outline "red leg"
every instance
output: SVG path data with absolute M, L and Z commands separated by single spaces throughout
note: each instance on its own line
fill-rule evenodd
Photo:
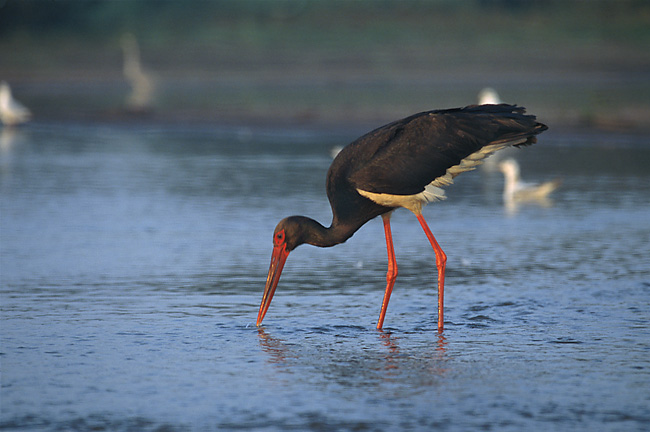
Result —
M 391 212 L 386 214 L 382 215 L 386 240 L 388 256 L 388 269 L 386 277 L 387 284 L 384 296 L 380 315 L 377 326 L 377 329 L 382 329 L 385 316 L 392 291 L 398 272 L 397 264 L 396 263 L 392 238 L 390 223 Z
M 436 264 L 438 272 L 438 331 L 442 333 L 444 318 L 444 286 L 445 270 L 447 258 L 441 247 L 440 247 L 428 226 L 421 213 L 416 215 L 430 242 L 430 243 L 434 250 L 436 257 Z

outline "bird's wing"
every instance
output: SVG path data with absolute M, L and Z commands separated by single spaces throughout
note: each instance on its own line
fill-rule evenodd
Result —
M 421 193 L 427 185 L 437 182 L 436 186 L 443 186 L 450 183 L 452 178 L 464 171 L 472 169 L 491 153 L 508 145 L 524 145 L 534 142 L 534 136 L 547 128 L 536 121 L 534 116 L 524 115 L 524 108 L 508 105 L 472 106 L 458 109 L 423 112 L 382 127 L 362 137 L 344 149 L 350 158 L 356 161 L 348 173 L 348 180 L 358 189 L 374 193 L 401 195 L 411 195 Z

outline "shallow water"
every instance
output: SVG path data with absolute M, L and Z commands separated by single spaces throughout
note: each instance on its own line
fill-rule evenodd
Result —
M 297 131 L 36 124 L 14 132 L 3 130 L 0 138 L 1 402 L 1 426 L 8 430 L 391 430 L 646 430 L 650 421 L 650 148 L 648 136 L 543 134 L 538 144 L 515 152 L 525 180 L 540 181 L 562 176 L 563 185 L 547 206 L 529 205 L 508 211 L 501 203 L 502 175 L 485 169 L 461 175 L 448 190 L 449 200 L 426 207 L 424 215 L 448 257 L 445 332 L 436 333 L 435 257 L 413 214 L 398 210 L 392 219 L 399 273 L 382 333 L 375 329 L 385 281 L 386 253 L 381 220 L 372 220 L 345 244 L 325 250 L 303 245 L 289 256 L 280 285 L 261 329 L 254 326 L 270 256 L 272 230 L 279 219 L 290 214 L 306 214 L 328 224 L 331 216 L 323 185 L 332 147 L 351 141 L 354 135 Z

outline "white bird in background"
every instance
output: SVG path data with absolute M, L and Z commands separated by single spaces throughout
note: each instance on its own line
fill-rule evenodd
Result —
M 479 105 L 490 104 L 501 104 L 502 102 L 497 92 L 493 88 L 487 87 L 480 91 L 478 97 Z
M 507 148 L 502 151 L 493 154 L 486 159 L 481 167 L 483 171 L 492 172 L 497 172 L 499 161 L 517 149 Z M 478 95 L 478 105 L 492 104 L 497 105 L 502 103 L 502 102 L 496 90 L 490 87 L 486 87 L 481 90 Z
M 154 91 L 154 83 L 151 77 L 146 74 L 141 66 L 139 46 L 135 38 L 132 34 L 128 33 L 122 36 L 121 44 L 124 55 L 123 73 L 125 78 L 131 86 L 131 92 L 127 100 L 127 105 L 131 110 L 141 112 L 150 109 Z
M 512 158 L 508 158 L 499 164 L 499 169 L 503 172 L 505 179 L 505 185 L 503 195 L 504 201 L 507 206 L 513 206 L 518 203 L 527 202 L 535 202 L 542 205 L 549 205 L 548 195 L 560 186 L 561 180 L 557 179 L 539 184 L 526 183 L 521 181 L 520 174 L 520 167 L 516 160 Z
M 330 150 L 330 156 L 331 156 L 333 160 L 343 148 L 343 146 L 337 146 L 339 145 L 332 147 Z
M 4 80 L 0 85 L 0 120 L 7 126 L 11 126 L 26 122 L 31 118 L 31 114 L 30 110 L 14 99 L 13 99 L 10 87 Z

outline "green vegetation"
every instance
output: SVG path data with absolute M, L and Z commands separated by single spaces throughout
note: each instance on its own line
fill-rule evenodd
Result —
M 466 42 L 511 44 L 513 39 L 547 36 L 550 42 L 571 40 L 580 43 L 607 40 L 646 46 L 650 41 L 650 4 L 645 0 L 573 1 L 567 0 L 439 1 L 391 0 L 323 0 L 319 1 L 289 0 L 272 1 L 266 0 L 190 1 L 164 0 L 117 1 L 105 0 L 6 0 L 0 7 L 0 36 L 6 37 L 21 32 L 28 32 L 36 38 L 56 35 L 83 36 L 96 41 L 106 40 L 113 34 L 126 31 L 139 32 L 141 37 L 165 43 L 179 38 L 183 41 L 231 39 L 236 36 L 243 44 L 260 47 L 289 42 L 295 47 L 316 46 L 323 48 L 352 40 L 400 44 L 417 42 L 429 38 L 463 38 Z M 486 38 L 481 34 L 490 31 L 490 36 Z
M 118 105 L 127 89 L 121 78 L 120 39 L 125 32 L 133 33 L 139 42 L 144 66 L 158 77 L 157 113 L 196 119 L 282 119 L 307 122 L 380 121 L 421 109 L 473 103 L 481 86 L 496 86 L 504 99 L 526 105 L 550 119 L 567 124 L 605 125 L 609 127 L 637 127 L 650 122 L 650 2 L 642 0 L 581 1 L 485 0 L 463 1 L 334 0 L 124 1 L 96 0 L 72 1 L 0 0 L 0 73 L 9 80 L 24 84 L 26 97 L 43 106 L 42 113 L 52 115 L 45 107 L 59 94 L 42 95 L 32 84 L 54 81 L 73 87 L 81 81 L 102 84 L 91 87 L 95 102 L 84 101 L 85 111 Z

